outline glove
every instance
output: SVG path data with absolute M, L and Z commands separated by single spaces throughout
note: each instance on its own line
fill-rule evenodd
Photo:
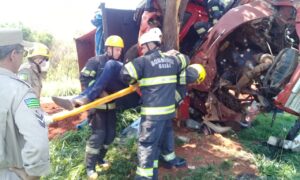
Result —
M 27 174 L 24 168 L 21 168 L 13 167 L 8 169 L 13 172 L 19 176 L 22 180 L 38 180 L 41 178 L 38 176 L 31 176 Z
M 44 113 L 44 120 L 46 125 L 48 126 L 52 123 L 54 122 L 53 119 L 54 118 L 46 113 Z

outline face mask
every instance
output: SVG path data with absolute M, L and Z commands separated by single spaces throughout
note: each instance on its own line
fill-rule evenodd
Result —
M 49 69 L 50 65 L 49 61 L 45 61 L 45 59 L 40 65 L 41 72 L 47 72 Z

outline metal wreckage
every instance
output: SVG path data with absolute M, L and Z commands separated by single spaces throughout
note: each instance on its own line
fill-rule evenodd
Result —
M 207 79 L 201 84 L 194 84 L 189 86 L 189 94 L 179 108 L 178 116 L 179 120 L 193 119 L 200 124 L 199 128 L 208 134 L 215 132 L 223 133 L 231 129 L 226 125 L 237 122 L 246 127 L 258 112 L 276 112 L 280 110 L 290 113 L 298 117 L 294 126 L 289 132 L 287 139 L 292 140 L 296 137 L 300 128 L 300 62 L 299 57 L 300 15 L 300 1 L 294 0 L 231 0 L 217 1 L 217 12 L 213 0 L 208 1 L 196 0 L 147 0 L 136 11 L 120 10 L 106 8 L 102 3 L 101 7 L 103 18 L 103 36 L 106 37 L 111 34 L 117 34 L 123 37 L 127 46 L 125 58 L 133 58 L 139 54 L 139 48 L 137 44 L 137 38 L 151 27 L 161 27 L 163 31 L 164 50 L 175 48 L 190 56 L 192 63 L 200 63 L 205 66 L 207 73 Z M 80 67 L 84 65 L 88 58 L 95 55 L 94 49 L 95 45 L 94 40 L 95 30 L 83 36 L 75 39 L 77 47 Z

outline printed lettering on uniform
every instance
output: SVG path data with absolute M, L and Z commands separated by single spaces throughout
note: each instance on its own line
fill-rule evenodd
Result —
M 27 105 L 27 107 L 32 109 L 36 108 L 40 108 L 40 101 L 36 98 L 29 98 L 24 100 L 26 105 Z
M 169 58 L 157 58 L 151 61 L 152 68 L 153 67 L 157 65 L 159 69 L 166 69 L 171 68 L 174 63 L 174 60 Z
M 36 116 L 40 125 L 44 128 L 45 128 L 45 122 L 43 113 L 36 110 L 35 112 L 35 116 Z

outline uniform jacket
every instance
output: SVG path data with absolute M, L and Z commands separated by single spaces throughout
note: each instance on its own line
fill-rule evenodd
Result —
M 189 58 L 183 54 L 179 54 L 175 56 L 168 56 L 160 51 L 161 50 L 156 49 L 147 53 L 146 55 L 135 59 L 131 62 L 127 63 L 121 71 L 121 75 L 123 80 L 132 84 L 138 82 L 141 90 L 142 96 L 142 101 L 143 105 L 141 111 L 142 116 L 146 116 L 148 119 L 157 120 L 164 120 L 176 117 L 175 116 L 175 90 L 177 85 L 178 77 L 181 71 L 186 68 L 189 63 Z
M 90 58 L 80 73 L 80 81 L 83 89 L 84 89 L 92 85 L 97 77 L 98 76 L 100 76 L 104 69 L 104 67 L 109 58 L 106 54 L 102 54 L 104 55 L 101 55 Z M 96 107 L 96 109 L 114 109 L 116 108 L 116 104 L 113 102 L 111 103 L 107 103 Z M 107 92 L 110 93 L 112 92 Z
M 38 98 L 40 98 L 42 86 L 42 74 L 43 73 L 39 72 L 37 65 L 31 62 L 27 62 L 27 63 L 22 64 L 19 70 L 18 77 L 22 80 L 30 84 L 36 94 Z
M 15 174 L 8 170 L 9 167 L 13 167 L 24 168 L 28 175 L 35 176 L 39 176 L 47 174 L 49 171 L 50 166 L 49 153 L 48 128 L 46 127 L 42 111 L 40 107 L 39 101 L 34 93 L 28 84 L 18 78 L 15 74 L 8 70 L 0 67 L 0 97 L 1 101 L 0 106 L 0 179 L 18 179 Z

